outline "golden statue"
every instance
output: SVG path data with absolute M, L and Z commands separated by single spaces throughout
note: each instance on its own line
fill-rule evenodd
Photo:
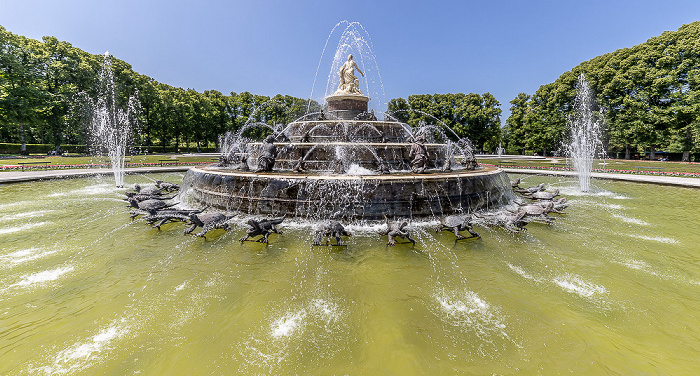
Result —
M 359 79 L 355 76 L 354 71 L 357 70 L 364 78 L 364 74 L 357 65 L 355 61 L 353 60 L 353 56 L 350 54 L 347 61 L 340 68 L 338 73 L 340 77 L 340 82 L 338 88 L 334 94 L 346 94 L 363 95 L 359 88 Z

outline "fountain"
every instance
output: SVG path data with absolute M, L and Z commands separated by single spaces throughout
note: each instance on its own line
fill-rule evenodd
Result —
M 103 66 L 99 76 L 98 93 L 95 100 L 87 100 L 91 114 L 91 118 L 87 128 L 91 147 L 90 152 L 94 155 L 108 155 L 115 179 L 116 187 L 122 187 L 124 179 L 124 162 L 128 144 L 130 143 L 137 120 L 136 119 L 139 103 L 135 96 L 129 98 L 125 107 L 121 108 L 117 102 L 113 72 L 111 66 L 113 58 L 105 51 Z
M 502 145 L 500 142 L 496 150 L 497 157 L 498 156 L 500 158 L 502 157 L 505 150 L 502 146 Z
M 556 221 L 553 228 L 538 225 L 515 237 L 491 226 L 476 225 L 484 237 L 456 242 L 453 234 L 434 232 L 435 221 L 387 221 L 383 225 L 354 223 L 345 226 L 352 234 L 346 247 L 316 248 L 322 237 L 342 232 L 336 224 L 313 235 L 306 221 L 288 221 L 268 244 L 238 241 L 249 233 L 242 224 L 248 215 L 237 215 L 227 231 L 217 230 L 207 239 L 184 236 L 181 225 L 167 223 L 156 229 L 128 219 L 120 191 L 101 178 L 52 180 L 0 185 L 0 297 L 1 303 L 0 374 L 152 374 L 189 375 L 229 373 L 250 374 L 564 374 L 695 374 L 700 370 L 697 316 L 700 267 L 696 246 L 700 240 L 696 216 L 700 195 L 686 188 L 603 181 L 599 192 L 582 194 L 567 177 L 526 176 L 528 185 L 547 184 L 571 196 L 576 209 Z M 488 175 L 497 181 L 506 177 L 498 170 L 476 169 L 468 140 L 450 141 L 439 126 L 422 124 L 414 130 L 396 121 L 372 119 L 371 112 L 355 115 L 343 105 L 340 110 L 311 113 L 283 127 L 249 123 L 244 129 L 266 129 L 277 136 L 276 142 L 250 141 L 243 131 L 223 136 L 222 164 L 188 173 L 190 196 L 247 214 L 286 209 L 275 189 L 285 188 L 299 217 L 315 218 L 343 208 L 338 199 L 353 211 L 365 204 L 374 210 L 408 191 L 413 216 L 420 216 L 420 202 L 434 200 L 436 210 L 446 212 L 459 210 L 459 195 L 490 198 L 492 190 L 477 185 Z M 159 179 L 174 181 L 183 178 L 179 173 L 126 175 L 127 183 L 145 185 Z M 429 163 L 408 154 L 424 137 Z M 248 172 L 257 169 L 270 151 L 277 153 L 271 171 Z M 372 205 L 372 188 L 392 188 L 391 195 Z M 305 197 L 332 197 L 333 203 L 300 199 Z M 210 212 L 209 223 L 222 217 Z
M 569 160 L 577 174 L 580 190 L 587 193 L 590 189 L 590 183 L 593 161 L 596 157 L 602 157 L 604 152 L 601 137 L 603 130 L 603 113 L 596 100 L 595 95 L 582 72 L 578 78 L 576 86 L 576 95 L 574 103 L 573 113 L 567 121 L 570 132 L 568 145 L 566 147 L 566 153 Z
M 309 113 L 283 127 L 269 127 L 272 134 L 263 142 L 246 138 L 245 133 L 256 124 L 246 124 L 240 131 L 223 136 L 221 163 L 207 167 L 190 169 L 184 178 L 182 199 L 194 206 L 210 206 L 221 210 L 251 214 L 285 215 L 306 219 L 332 218 L 350 220 L 381 220 L 384 215 L 423 218 L 473 211 L 499 206 L 508 202 L 512 192 L 506 173 L 495 167 L 478 167 L 469 139 L 453 141 L 441 126 L 422 124 L 415 128 L 394 120 L 386 113 L 380 121 L 381 112 L 369 107 L 370 98 L 363 94 L 356 72 L 362 76 L 378 70 L 366 61 L 374 61 L 366 42 L 351 29 L 342 36 L 333 62 L 326 91 L 324 111 Z M 377 92 L 375 88 L 365 85 L 364 91 Z

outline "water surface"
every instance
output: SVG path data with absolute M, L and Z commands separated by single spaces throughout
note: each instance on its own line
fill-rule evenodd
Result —
M 124 201 L 108 179 L 68 179 L 0 186 L 0 374 L 158 374 L 181 375 L 239 374 L 536 374 L 694 374 L 700 371 L 697 355 L 700 351 L 700 265 L 698 253 L 700 193 L 696 190 L 663 186 L 593 181 L 593 193 L 577 194 L 574 181 L 524 176 L 524 186 L 545 183 L 560 189 L 572 204 L 553 226 L 530 224 L 526 233 L 512 236 L 501 229 L 476 228 L 483 238 L 456 242 L 452 233 L 435 234 L 429 225 L 410 225 L 419 243 L 386 247 L 386 238 L 376 234 L 383 226 L 350 226 L 349 247 L 312 247 L 310 224 L 282 223 L 283 235 L 271 235 L 269 245 L 238 241 L 246 227 L 236 224 L 231 231 L 214 230 L 206 239 L 183 236 L 184 224 L 166 224 L 160 231 L 130 219 Z M 126 185 L 151 183 L 155 178 L 178 182 L 182 174 L 126 176 Z

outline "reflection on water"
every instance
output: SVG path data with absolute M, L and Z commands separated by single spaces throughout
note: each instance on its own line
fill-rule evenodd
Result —
M 348 247 L 311 247 L 313 223 L 283 223 L 283 235 L 272 235 L 270 245 L 237 241 L 245 231 L 240 219 L 231 231 L 215 230 L 205 239 L 182 235 L 182 224 L 165 224 L 160 231 L 128 219 L 128 209 L 113 184 L 97 178 L 0 185 L 0 374 L 167 374 L 171 375 L 246 374 L 645 374 L 693 374 L 700 371 L 696 355 L 700 350 L 700 277 L 697 247 L 700 237 L 696 208 L 700 206 L 699 191 L 680 188 L 594 181 L 591 192 L 579 193 L 573 181 L 527 176 L 523 185 L 549 184 L 560 189 L 572 205 L 550 226 L 531 223 L 526 233 L 512 235 L 498 228 L 477 228 L 484 238 L 455 241 L 453 233 L 434 233 L 435 220 L 410 224 L 417 243 L 387 247 L 382 223 L 349 224 Z M 127 176 L 127 184 L 149 184 L 155 177 L 177 182 L 182 175 Z

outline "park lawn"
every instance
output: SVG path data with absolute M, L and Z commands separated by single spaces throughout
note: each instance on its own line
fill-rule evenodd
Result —
M 39 162 L 50 162 L 49 165 L 59 166 L 60 165 L 79 165 L 102 164 L 109 163 L 109 159 L 105 157 L 78 155 L 80 156 L 57 156 L 31 155 L 26 157 L 10 156 L 0 159 L 0 165 L 18 165 L 21 161 L 22 163 Z M 126 163 L 149 164 L 147 163 L 159 164 L 161 160 L 171 160 L 183 163 L 200 163 L 202 162 L 213 163 L 216 158 L 210 155 L 205 155 L 159 154 L 153 154 L 149 155 L 142 155 L 126 156 Z
M 694 162 L 649 161 L 637 160 L 627 160 L 607 159 L 603 165 L 600 160 L 594 161 L 593 166 L 594 169 L 599 169 L 612 170 L 608 172 L 618 172 L 613 170 L 631 171 L 635 171 L 648 169 L 648 171 L 660 171 L 656 168 L 661 168 L 661 172 L 700 173 L 700 163 Z M 563 168 L 566 163 L 566 158 L 551 158 L 531 160 L 513 159 L 509 159 L 507 157 L 499 159 L 478 158 L 478 163 L 490 164 L 498 166 L 500 162 L 512 162 L 518 167 L 548 168 L 553 167 Z

